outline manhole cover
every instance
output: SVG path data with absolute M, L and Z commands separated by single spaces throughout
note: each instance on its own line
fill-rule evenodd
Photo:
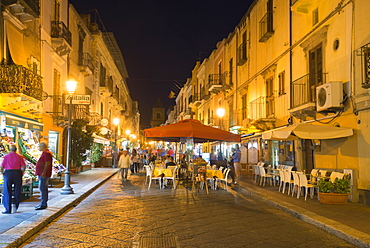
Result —
M 142 248 L 177 248 L 177 242 L 176 237 L 143 237 L 140 239 L 140 243 L 139 247 Z

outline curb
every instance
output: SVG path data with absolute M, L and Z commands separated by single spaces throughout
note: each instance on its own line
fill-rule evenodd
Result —
M 263 192 L 254 190 L 248 187 L 247 183 L 241 182 L 239 188 L 241 193 L 242 193 L 263 201 L 274 207 L 287 213 L 316 227 L 329 233 L 330 234 L 342 239 L 351 244 L 357 247 L 366 248 L 370 247 L 370 235 L 366 233 L 362 232 L 338 222 L 319 215 L 315 213 L 270 196 L 264 194 Z
M 20 246 L 26 241 L 41 230 L 43 228 L 60 216 L 79 203 L 92 193 L 104 183 L 111 178 L 117 173 L 117 171 L 113 173 L 113 174 L 102 180 L 98 183 L 69 203 L 51 215 L 47 217 L 35 226 L 29 230 L 24 233 L 19 237 L 7 245 L 6 247 L 18 247 Z

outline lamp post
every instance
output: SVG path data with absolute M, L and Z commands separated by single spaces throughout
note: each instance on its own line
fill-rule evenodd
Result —
M 115 144 L 116 148 L 114 160 L 113 168 L 116 168 L 117 167 L 117 163 L 118 153 L 119 152 L 117 142 L 118 130 L 118 126 L 120 122 L 120 119 L 119 118 L 115 118 L 113 119 L 113 123 L 115 126 Z
M 70 161 L 71 138 L 71 128 L 72 108 L 72 100 L 76 89 L 77 83 L 76 81 L 67 81 L 66 86 L 68 92 L 69 98 L 68 120 L 68 125 L 67 142 L 66 167 L 64 185 L 61 190 L 60 194 L 74 194 L 73 189 L 70 185 L 70 173 L 69 169 Z
M 220 129 L 223 129 L 222 124 L 222 119 L 225 114 L 225 109 L 223 108 L 218 108 L 216 111 L 216 113 L 219 118 L 220 125 Z

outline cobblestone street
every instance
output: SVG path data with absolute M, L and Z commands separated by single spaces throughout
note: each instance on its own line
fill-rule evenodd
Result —
M 198 193 L 194 193 L 180 185 L 176 191 L 169 189 L 160 190 L 154 183 L 149 191 L 144 184 L 144 177 L 132 175 L 128 181 L 123 182 L 115 176 L 93 193 L 77 206 L 45 228 L 21 247 L 260 247 L 354 247 L 346 242 L 270 206 L 263 202 L 242 195 L 233 190 L 229 192 L 222 190 L 212 191 L 207 195 L 203 189 Z

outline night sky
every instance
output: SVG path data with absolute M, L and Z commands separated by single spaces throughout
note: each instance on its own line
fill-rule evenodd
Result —
M 159 97 L 167 110 L 175 101 L 167 97 L 172 88 L 176 88 L 173 84 L 184 84 L 187 78 L 191 77 L 191 71 L 194 67 L 196 62 L 209 56 L 212 51 L 216 46 L 217 42 L 228 36 L 234 29 L 248 9 L 253 0 L 200 0 L 196 1 L 182 0 L 108 0 L 104 1 L 90 0 L 70 0 L 80 14 L 91 10 L 96 9 L 108 32 L 113 32 L 123 54 L 129 75 L 128 84 L 132 99 L 138 101 L 141 115 L 141 122 L 142 126 L 149 126 L 151 109 Z

